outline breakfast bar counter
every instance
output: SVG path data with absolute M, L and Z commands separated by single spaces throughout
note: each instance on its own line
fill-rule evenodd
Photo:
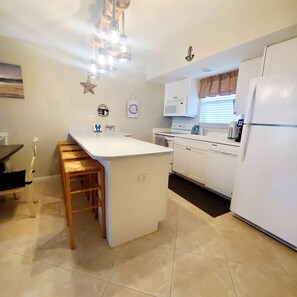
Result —
M 112 248 L 137 238 L 155 231 L 158 229 L 158 222 L 165 219 L 167 211 L 168 166 L 169 160 L 173 150 L 129 137 L 125 137 L 125 133 L 113 132 L 98 132 L 70 130 L 69 134 L 92 158 L 97 160 L 103 164 L 105 168 L 106 200 L 106 219 L 107 239 L 109 244 Z

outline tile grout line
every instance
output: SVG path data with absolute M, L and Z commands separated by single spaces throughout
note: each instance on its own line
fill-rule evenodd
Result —
M 272 248 L 270 243 L 269 242 L 267 237 L 265 236 L 269 236 L 265 234 L 261 234 L 261 235 L 266 243 L 268 247 L 268 248 L 275 256 L 283 269 L 283 273 L 287 276 L 288 279 L 290 279 L 290 275 L 287 271 L 284 265 L 283 264 L 283 263 L 278 256 L 277 253 L 276 254 L 273 248 Z M 275 240 L 274 238 L 271 239 Z
M 236 297 L 239 297 L 239 295 L 236 288 L 234 279 L 233 278 L 230 267 L 229 258 L 228 260 L 227 254 L 225 248 L 224 241 L 222 237 L 221 231 L 219 229 L 217 220 L 214 220 L 216 232 L 217 232 L 218 236 L 222 246 L 223 251 L 225 256 L 225 260 L 226 260 L 229 273 L 229 275 L 231 279 L 233 286 Z
M 109 282 L 108 285 L 110 284 L 121 287 L 127 289 L 147 295 L 153 297 L 157 297 L 157 296 L 147 292 L 138 290 L 138 289 L 127 286 L 124 285 L 111 282 Z M 107 285 L 106 288 L 104 291 L 105 292 L 107 288 Z M 103 293 L 102 297 L 104 295 Z
M 179 224 L 180 208 L 180 203 L 181 199 L 179 196 L 178 203 L 178 208 L 177 221 L 176 225 L 175 240 L 174 244 L 173 259 L 171 274 L 171 279 L 169 295 L 171 297 L 172 293 L 173 279 L 174 270 L 175 266 L 175 261 L 176 247 L 177 237 Z

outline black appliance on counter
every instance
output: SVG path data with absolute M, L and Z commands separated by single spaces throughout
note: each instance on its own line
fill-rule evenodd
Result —
M 235 142 L 239 142 L 241 141 L 242 131 L 243 127 L 244 119 L 239 119 L 237 123 L 238 130 L 238 134 L 236 140 L 235 138 Z

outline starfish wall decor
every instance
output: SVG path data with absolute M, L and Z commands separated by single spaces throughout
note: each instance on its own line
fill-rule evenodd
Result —
M 80 82 L 80 83 L 84 88 L 83 94 L 87 93 L 88 92 L 92 93 L 93 94 L 94 94 L 94 90 L 93 89 L 98 85 L 93 84 L 90 82 L 90 78 L 88 77 L 86 82 L 84 83 L 85 82 Z

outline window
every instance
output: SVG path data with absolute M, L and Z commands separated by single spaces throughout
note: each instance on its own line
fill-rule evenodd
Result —
M 211 97 L 207 97 L 200 99 L 200 124 L 208 124 L 213 125 L 224 126 L 224 124 L 227 124 L 235 119 L 234 108 L 235 94 L 231 94 L 233 95 L 221 96 Z

